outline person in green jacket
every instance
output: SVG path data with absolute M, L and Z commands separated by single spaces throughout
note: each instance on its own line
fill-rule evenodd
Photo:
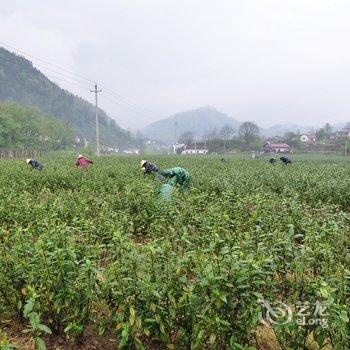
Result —
M 179 185 L 184 192 L 188 190 L 191 178 L 189 173 L 186 169 L 179 167 L 175 167 L 173 168 L 165 169 L 160 171 L 159 174 L 160 177 L 164 177 L 165 179 L 169 179 L 166 183 L 174 187 L 175 186 Z

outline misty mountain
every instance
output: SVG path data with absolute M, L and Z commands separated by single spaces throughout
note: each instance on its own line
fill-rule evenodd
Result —
M 202 107 L 197 109 L 175 114 L 165 119 L 154 122 L 147 126 L 142 130 L 142 134 L 148 138 L 160 141 L 169 144 L 174 143 L 175 137 L 175 122 L 177 122 L 177 138 L 183 133 L 189 131 L 193 132 L 198 140 L 215 129 L 219 130 L 226 124 L 230 125 L 234 130 L 238 130 L 240 123 L 236 120 L 210 106 L 206 107 Z
M 310 126 L 303 126 L 292 124 L 283 124 L 281 125 L 274 125 L 268 128 L 260 128 L 260 135 L 264 137 L 266 137 L 283 136 L 285 133 L 290 132 L 298 133 L 298 132 L 302 133 L 307 132 L 311 132 L 316 130 L 314 127 Z
M 160 120 L 149 125 L 142 130 L 143 135 L 155 140 L 161 141 L 167 144 L 170 144 L 174 142 L 175 134 L 175 122 L 177 119 L 177 137 L 187 131 L 191 131 L 195 133 L 198 140 L 211 132 L 216 128 L 218 132 L 226 124 L 230 125 L 236 131 L 240 128 L 241 122 L 234 119 L 212 107 L 208 106 L 185 112 L 176 114 L 168 118 Z M 284 124 L 280 125 L 276 125 L 266 128 L 259 127 L 260 135 L 264 137 L 282 136 L 287 132 L 307 132 L 315 130 L 315 128 L 311 126 L 303 126 L 292 124 Z
M 61 88 L 56 84 L 49 80 L 46 76 L 33 66 L 31 62 L 25 58 L 12 53 L 5 49 L 0 47 L 0 101 L 12 101 L 25 106 L 36 107 L 40 109 L 44 114 L 49 114 L 66 123 L 69 123 L 73 128 L 76 135 L 87 137 L 88 140 L 95 140 L 95 107 L 91 104 L 83 99 Z M 120 146 L 127 146 L 131 144 L 132 140 L 128 132 L 119 127 L 115 121 L 107 116 L 104 111 L 99 110 L 100 124 L 100 137 L 102 143 Z

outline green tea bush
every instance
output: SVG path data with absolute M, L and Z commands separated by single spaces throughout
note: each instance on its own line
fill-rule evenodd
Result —
M 350 195 L 349 164 L 339 158 L 335 167 L 328 159 L 301 159 L 290 166 L 277 163 L 272 165 L 263 160 L 228 158 L 227 164 L 214 157 L 158 157 L 153 160 L 163 167 L 182 165 L 190 171 L 193 180 L 190 193 L 182 194 L 175 191 L 173 201 L 167 202 L 157 199 L 156 192 L 159 185 L 153 175 L 145 176 L 140 172 L 138 159 L 129 157 L 100 157 L 87 172 L 75 168 L 73 158 L 68 155 L 44 160 L 45 168 L 42 172 L 29 170 L 23 161 L 0 161 L 0 309 L 5 318 L 18 317 L 42 346 L 42 338 L 65 334 L 78 343 L 83 341 L 87 327 L 92 327 L 97 334 L 114 333 L 118 338 L 118 348 L 182 348 L 253 349 L 258 343 L 256 330 L 260 324 L 259 313 L 264 311 L 261 300 L 284 303 L 296 314 L 296 306 L 301 301 L 326 304 L 327 326 L 316 324 L 299 325 L 294 321 L 268 323 L 282 349 L 303 349 L 309 336 L 321 347 L 327 343 L 335 349 L 350 348 L 349 316 L 350 312 L 350 249 Z

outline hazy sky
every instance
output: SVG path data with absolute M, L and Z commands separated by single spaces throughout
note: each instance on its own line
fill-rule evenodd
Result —
M 0 40 L 34 56 L 75 72 L 101 84 L 100 104 L 122 127 L 141 128 L 150 122 L 171 114 L 205 105 L 211 105 L 239 120 L 254 120 L 262 126 L 281 123 L 296 123 L 304 125 L 318 125 L 327 121 L 338 122 L 350 120 L 350 0 L 181 0 L 95 0 L 12 0 L 0 5 Z M 62 86 L 93 102 L 93 94 L 88 92 L 89 82 L 60 75 L 39 67 Z M 141 113 L 128 110 L 116 94 L 151 112 Z M 31 59 L 35 63 L 41 63 L 35 59 Z

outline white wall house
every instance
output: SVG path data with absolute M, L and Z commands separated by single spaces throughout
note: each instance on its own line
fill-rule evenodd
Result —
M 350 128 L 345 128 L 339 132 L 342 134 L 340 135 L 350 137 Z
M 300 135 L 300 140 L 303 142 L 316 142 L 316 134 L 314 133 L 304 133 Z
M 137 155 L 139 154 L 139 150 L 137 149 L 127 149 L 123 151 L 123 154 L 133 155 Z
M 190 155 L 194 154 L 192 155 L 201 154 L 207 154 L 210 152 L 206 149 L 186 149 L 181 152 L 181 154 L 186 155 Z
M 187 146 L 183 143 L 176 143 L 178 144 L 174 144 L 173 147 L 173 154 L 181 154 L 182 152 L 186 147 Z

